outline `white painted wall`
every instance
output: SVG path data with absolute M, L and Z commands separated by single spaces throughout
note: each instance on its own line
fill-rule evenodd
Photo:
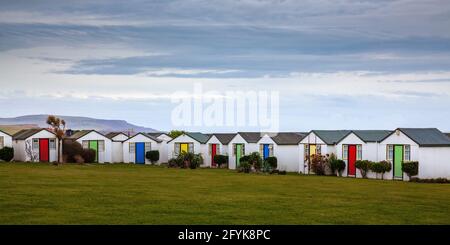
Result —
M 122 142 L 128 139 L 129 137 L 122 133 L 121 133 L 117 135 L 110 139 L 113 141 L 118 141 Z
M 57 161 L 57 156 L 58 140 L 55 135 L 51 133 L 46 130 L 43 130 L 35 134 L 24 140 L 14 140 L 12 146 L 13 144 L 14 152 L 14 160 L 17 161 L 29 162 L 31 160 L 30 156 L 27 155 L 25 149 L 25 142 L 29 142 L 32 144 L 33 139 L 42 139 L 46 138 L 50 139 L 54 139 L 56 145 L 55 149 L 49 149 L 49 162 L 53 162 Z M 36 155 L 39 156 L 39 148 L 33 150 Z
M 299 146 L 297 145 L 278 145 L 276 151 L 274 151 L 274 155 L 277 157 L 278 163 L 278 169 L 280 170 L 284 170 L 288 172 L 299 172 L 300 166 L 300 155 Z
M 111 163 L 112 161 L 112 141 L 108 138 L 94 131 L 92 131 L 75 141 L 79 142 L 81 145 L 83 141 L 88 140 L 103 140 L 105 144 L 105 147 L 104 152 L 98 152 L 98 163 Z
M 159 147 L 157 142 L 152 139 L 141 134 L 138 134 L 134 136 L 123 142 L 122 153 L 123 151 L 123 162 L 126 163 L 135 163 L 135 153 L 130 153 L 129 150 L 130 143 L 147 143 L 147 142 L 151 144 L 151 149 L 149 150 L 159 150 Z M 145 164 L 152 164 L 149 160 L 145 158 Z M 157 162 L 160 163 L 160 161 Z
M 162 134 L 156 138 L 160 140 L 163 142 L 158 143 L 158 148 L 160 152 L 160 163 L 164 163 L 168 162 L 168 146 L 167 142 L 173 139 L 169 136 L 165 134 Z
M 12 147 L 12 137 L 9 135 L 0 131 L 0 137 L 4 138 L 3 139 L 3 147 Z M 2 148 L 0 145 L 0 149 Z
M 417 177 L 422 178 L 445 178 L 450 179 L 450 147 L 420 147 L 419 152 L 419 173 Z
M 124 162 L 123 153 L 123 142 L 121 141 L 112 141 L 112 162 L 115 163 L 120 163 Z

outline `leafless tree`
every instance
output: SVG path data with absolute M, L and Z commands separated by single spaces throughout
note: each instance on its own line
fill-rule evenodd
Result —
M 26 142 L 25 140 L 25 152 L 27 156 L 30 160 L 32 162 L 36 162 L 34 161 L 38 160 L 38 155 L 34 150 L 33 152 L 32 142 L 31 140 L 27 140 Z
M 55 134 L 56 134 L 58 141 L 58 150 L 57 148 L 58 156 L 58 163 L 61 163 L 61 147 L 62 143 L 65 133 L 66 128 L 65 130 L 66 123 L 64 120 L 57 117 L 53 115 L 49 115 L 46 122 L 52 129 Z

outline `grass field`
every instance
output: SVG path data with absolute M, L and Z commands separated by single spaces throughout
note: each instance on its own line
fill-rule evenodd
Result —
M 56 166 L 45 164 L 0 163 L 0 224 L 450 224 L 450 184 L 425 184 L 345 178 L 293 175 L 277 176 L 258 174 L 241 174 L 229 170 L 209 169 L 200 169 L 194 170 L 132 165 L 70 165 Z

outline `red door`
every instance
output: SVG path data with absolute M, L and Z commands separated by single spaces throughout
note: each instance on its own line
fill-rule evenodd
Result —
M 217 151 L 216 146 L 217 146 L 216 144 L 212 144 L 211 147 L 212 147 L 211 152 L 211 160 L 212 166 L 216 166 L 216 163 L 214 161 L 214 157 L 216 154 L 216 149 Z
M 39 139 L 39 161 L 42 162 L 49 162 L 49 139 Z
M 355 165 L 356 159 L 356 145 L 349 145 L 348 148 L 348 175 L 356 175 L 356 169 Z

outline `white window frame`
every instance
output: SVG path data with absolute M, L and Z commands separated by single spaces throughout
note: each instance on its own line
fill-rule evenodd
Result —
M 349 145 L 345 144 L 343 145 L 342 146 L 342 159 L 344 160 L 348 160 L 348 146 Z
M 135 153 L 135 142 L 129 142 L 129 153 Z
M 411 146 L 409 145 L 404 145 L 404 161 L 411 161 Z
M 49 149 L 56 149 L 56 139 L 49 139 Z

